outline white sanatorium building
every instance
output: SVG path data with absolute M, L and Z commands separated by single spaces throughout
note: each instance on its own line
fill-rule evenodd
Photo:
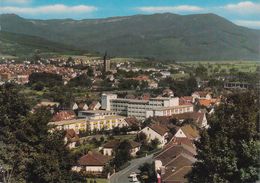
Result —
M 125 99 L 121 98 L 117 98 L 117 94 L 102 94 L 101 101 L 102 109 L 110 111 L 114 111 L 121 115 L 128 116 L 134 116 L 139 119 L 144 119 L 149 117 L 158 116 L 170 116 L 173 114 L 178 114 L 188 112 L 193 112 L 193 105 L 179 105 L 179 98 L 177 97 L 163 97 L 151 98 L 148 100 Z

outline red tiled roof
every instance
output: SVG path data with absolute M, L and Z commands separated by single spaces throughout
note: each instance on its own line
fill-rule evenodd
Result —
M 149 127 L 162 136 L 170 130 L 166 127 L 162 125 L 154 124 L 150 125 Z
M 88 152 L 88 154 L 81 157 L 78 162 L 80 164 L 78 165 L 85 166 L 105 166 L 110 160 L 111 159 L 107 156 L 105 156 L 97 152 L 90 152 L 92 151 Z
M 76 117 L 75 113 L 73 112 L 75 111 L 61 111 L 57 113 L 53 116 L 53 117 L 51 121 L 55 122 L 56 121 L 68 120 L 75 119 Z
M 68 140 L 68 142 L 75 142 L 79 141 L 79 137 L 74 130 L 75 129 L 68 129 L 66 132 L 65 138 L 66 136 Z

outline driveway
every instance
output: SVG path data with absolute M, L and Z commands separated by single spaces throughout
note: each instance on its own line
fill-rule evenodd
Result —
M 146 162 L 151 163 L 153 160 L 153 154 L 150 155 L 142 158 L 134 159 L 130 161 L 130 165 L 124 169 L 114 174 L 110 179 L 109 183 L 131 183 L 130 181 L 131 179 L 127 177 L 129 176 L 131 172 L 138 172 L 139 170 L 138 171 L 139 166 L 145 163 Z

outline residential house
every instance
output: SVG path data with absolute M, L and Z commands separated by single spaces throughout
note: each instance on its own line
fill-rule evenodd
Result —
M 179 101 L 180 105 L 188 105 L 193 103 L 194 101 L 193 97 L 191 96 L 182 96 L 184 97 L 180 97 Z
M 181 122 L 183 122 L 183 121 L 191 119 L 197 126 L 201 128 L 206 127 L 208 127 L 207 118 L 206 119 L 206 114 L 202 112 L 187 112 L 189 113 L 176 114 L 172 115 L 172 118 L 176 119 Z
M 80 140 L 79 137 L 73 129 L 68 129 L 66 132 L 65 138 L 64 139 L 66 146 L 70 149 L 72 149 L 76 147 L 76 145 L 79 141 Z
M 115 155 L 115 151 L 118 147 L 122 141 L 118 140 L 112 140 L 108 142 L 103 145 L 103 155 L 106 155 L 111 156 Z M 131 156 L 135 157 L 137 152 L 140 150 L 141 144 L 134 141 L 129 141 L 130 147 L 130 152 Z
M 173 97 L 174 95 L 174 93 L 171 89 L 167 88 L 163 90 L 162 95 L 165 97 Z
M 89 107 L 88 106 L 86 103 L 82 102 L 79 103 L 75 102 L 72 107 L 72 110 L 75 110 L 73 111 L 78 110 L 88 110 Z
M 160 144 L 158 145 L 161 147 L 162 147 L 167 143 L 168 139 L 167 140 L 169 133 L 168 134 L 169 130 L 167 127 L 166 127 L 162 125 L 157 124 L 153 124 L 151 125 L 146 127 L 141 130 L 140 132 L 144 132 L 142 133 L 146 134 L 148 142 L 152 141 L 150 140 L 158 139 Z
M 198 140 L 200 136 L 199 133 L 199 131 L 195 128 L 197 127 L 193 127 L 190 125 L 185 125 L 181 127 L 178 128 L 180 129 L 177 129 L 177 131 L 174 136 L 176 138 L 187 138 L 191 140 Z
M 71 120 L 76 118 L 76 113 L 75 115 L 74 111 L 66 110 L 68 111 L 62 111 L 58 112 L 53 116 L 51 121 L 56 122 L 56 121 Z
M 101 106 L 100 102 L 96 101 L 93 101 L 89 106 L 88 110 L 98 110 L 102 107 Z
M 192 97 L 195 99 L 193 100 L 198 99 L 212 99 L 212 94 L 210 92 L 204 91 L 196 91 L 192 93 Z
M 88 173 L 97 174 L 101 174 L 103 171 L 105 166 L 108 165 L 112 157 L 106 156 L 98 152 L 90 151 L 88 153 L 80 158 L 78 162 L 78 165 L 75 166 L 71 169 L 78 172 L 81 171 Z
M 155 171 L 159 174 L 158 178 L 160 178 L 161 182 L 168 183 L 184 183 L 188 182 L 186 177 L 187 173 L 189 173 L 192 168 L 192 164 L 197 161 L 195 157 L 196 153 L 196 149 L 192 146 L 187 145 L 183 143 L 177 143 L 179 144 L 173 143 L 168 143 L 160 152 L 156 154 L 155 155 L 154 160 L 155 158 Z

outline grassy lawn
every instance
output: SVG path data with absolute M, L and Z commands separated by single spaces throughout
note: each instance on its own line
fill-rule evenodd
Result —
M 97 178 L 95 179 L 97 183 L 108 183 L 108 180 L 106 179 Z M 91 180 L 93 180 L 93 183 L 94 183 L 94 179 L 92 178 L 87 178 L 87 183 L 90 183 Z
M 116 139 L 125 140 L 134 140 L 136 135 L 118 135 L 113 137 Z

